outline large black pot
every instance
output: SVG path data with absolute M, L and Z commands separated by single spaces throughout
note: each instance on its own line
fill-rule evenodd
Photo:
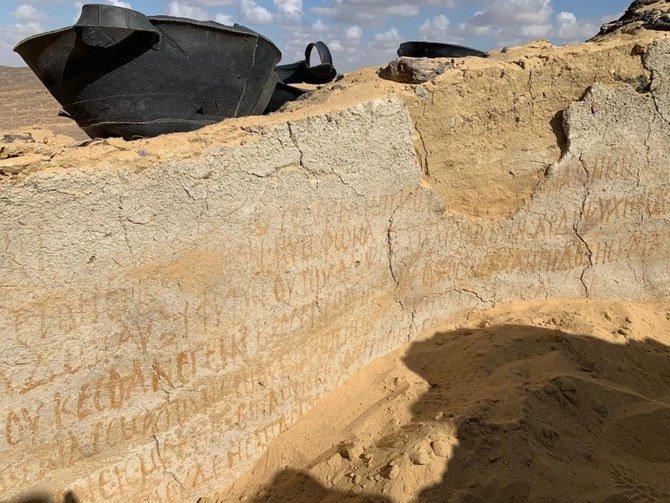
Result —
M 120 136 L 129 139 L 137 136 L 150 137 L 173 132 L 194 130 L 227 118 L 263 113 L 276 87 L 277 79 L 274 69 L 282 54 L 271 41 L 257 33 L 241 26 L 225 26 L 218 23 L 162 16 L 147 17 L 137 11 L 106 5 L 84 5 L 80 18 L 74 26 L 28 38 L 15 48 L 65 110 L 90 137 Z
M 401 44 L 398 50 L 398 56 L 402 57 L 431 58 L 458 58 L 471 56 L 480 57 L 487 57 L 487 54 L 479 50 L 463 46 L 452 44 L 448 44 L 433 42 L 414 41 Z
M 287 103 L 298 99 L 307 93 L 303 89 L 290 85 L 297 83 L 324 84 L 333 81 L 337 76 L 337 71 L 333 65 L 332 55 L 325 43 L 320 41 L 308 44 L 305 51 L 305 60 L 286 65 L 277 66 L 275 70 L 280 80 L 265 111 L 267 113 L 278 111 Z M 312 66 L 310 61 L 312 52 L 316 48 L 321 62 L 317 66 Z

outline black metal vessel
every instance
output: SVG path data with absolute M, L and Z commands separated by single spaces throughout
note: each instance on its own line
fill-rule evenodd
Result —
M 409 57 L 444 58 L 456 58 L 472 56 L 479 57 L 487 57 L 488 55 L 481 51 L 468 47 L 457 45 L 432 42 L 414 41 L 401 44 L 398 50 L 398 56 L 403 57 Z
M 320 41 L 308 44 L 305 51 L 305 59 L 295 63 L 277 66 L 275 70 L 280 81 L 277 86 L 267 107 L 266 113 L 277 111 L 285 104 L 298 99 L 305 94 L 305 91 L 289 84 L 301 83 L 316 84 L 323 84 L 331 82 L 337 77 L 337 71 L 333 65 L 332 55 L 325 43 Z M 310 61 L 312 52 L 316 48 L 320 61 L 318 65 L 312 66 Z
M 133 10 L 107 5 L 84 5 L 80 18 L 74 26 L 34 36 L 20 42 L 15 49 L 62 106 L 66 115 L 74 119 L 90 137 L 120 136 L 129 139 L 139 136 L 150 137 L 166 133 L 194 130 L 227 118 L 264 113 L 279 80 L 274 70 L 281 57 L 280 51 L 270 40 L 247 28 L 164 16 L 148 17 Z

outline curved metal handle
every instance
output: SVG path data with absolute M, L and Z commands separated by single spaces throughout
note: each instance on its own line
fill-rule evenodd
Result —
M 312 50 L 316 48 L 320 58 L 321 64 L 332 65 L 333 63 L 332 55 L 329 49 L 325 43 L 321 41 L 314 42 L 316 43 L 311 43 L 306 47 L 305 54 L 305 62 L 308 68 L 311 67 L 310 62 Z
M 139 12 L 129 9 L 108 5 L 83 5 L 80 17 L 74 26 L 75 30 L 86 44 L 90 46 L 103 48 L 115 45 L 134 33 L 141 33 L 149 35 L 153 46 L 161 40 L 161 31 L 150 22 L 148 18 Z
M 306 48 L 305 55 L 305 60 L 286 65 L 276 66 L 275 70 L 281 82 L 288 84 L 296 83 L 325 84 L 334 80 L 337 75 L 337 71 L 332 63 L 332 56 L 328 48 L 325 43 L 319 41 L 314 43 L 310 43 Z M 321 64 L 314 66 L 310 66 L 309 60 L 314 49 L 316 49 L 321 60 Z

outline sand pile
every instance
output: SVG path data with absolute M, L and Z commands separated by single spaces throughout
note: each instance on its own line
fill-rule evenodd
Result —
M 638 304 L 595 301 L 555 300 L 546 302 L 505 304 L 480 313 L 459 314 L 437 329 L 358 373 L 275 441 L 262 461 L 222 501 L 273 501 L 310 502 L 368 501 L 393 502 L 424 501 L 670 501 L 670 304 Z

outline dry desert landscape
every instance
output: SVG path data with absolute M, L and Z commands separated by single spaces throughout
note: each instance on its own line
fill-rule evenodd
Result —
M 0 326 L 3 332 L 0 363 L 0 501 L 294 502 L 670 502 L 670 32 L 662 27 L 670 14 L 670 1 L 637 1 L 623 18 L 586 43 L 557 47 L 543 40 L 492 52 L 488 58 L 432 59 L 401 58 L 384 67 L 357 70 L 270 115 L 232 119 L 197 131 L 136 140 L 86 139 L 27 69 L 0 68 Z

